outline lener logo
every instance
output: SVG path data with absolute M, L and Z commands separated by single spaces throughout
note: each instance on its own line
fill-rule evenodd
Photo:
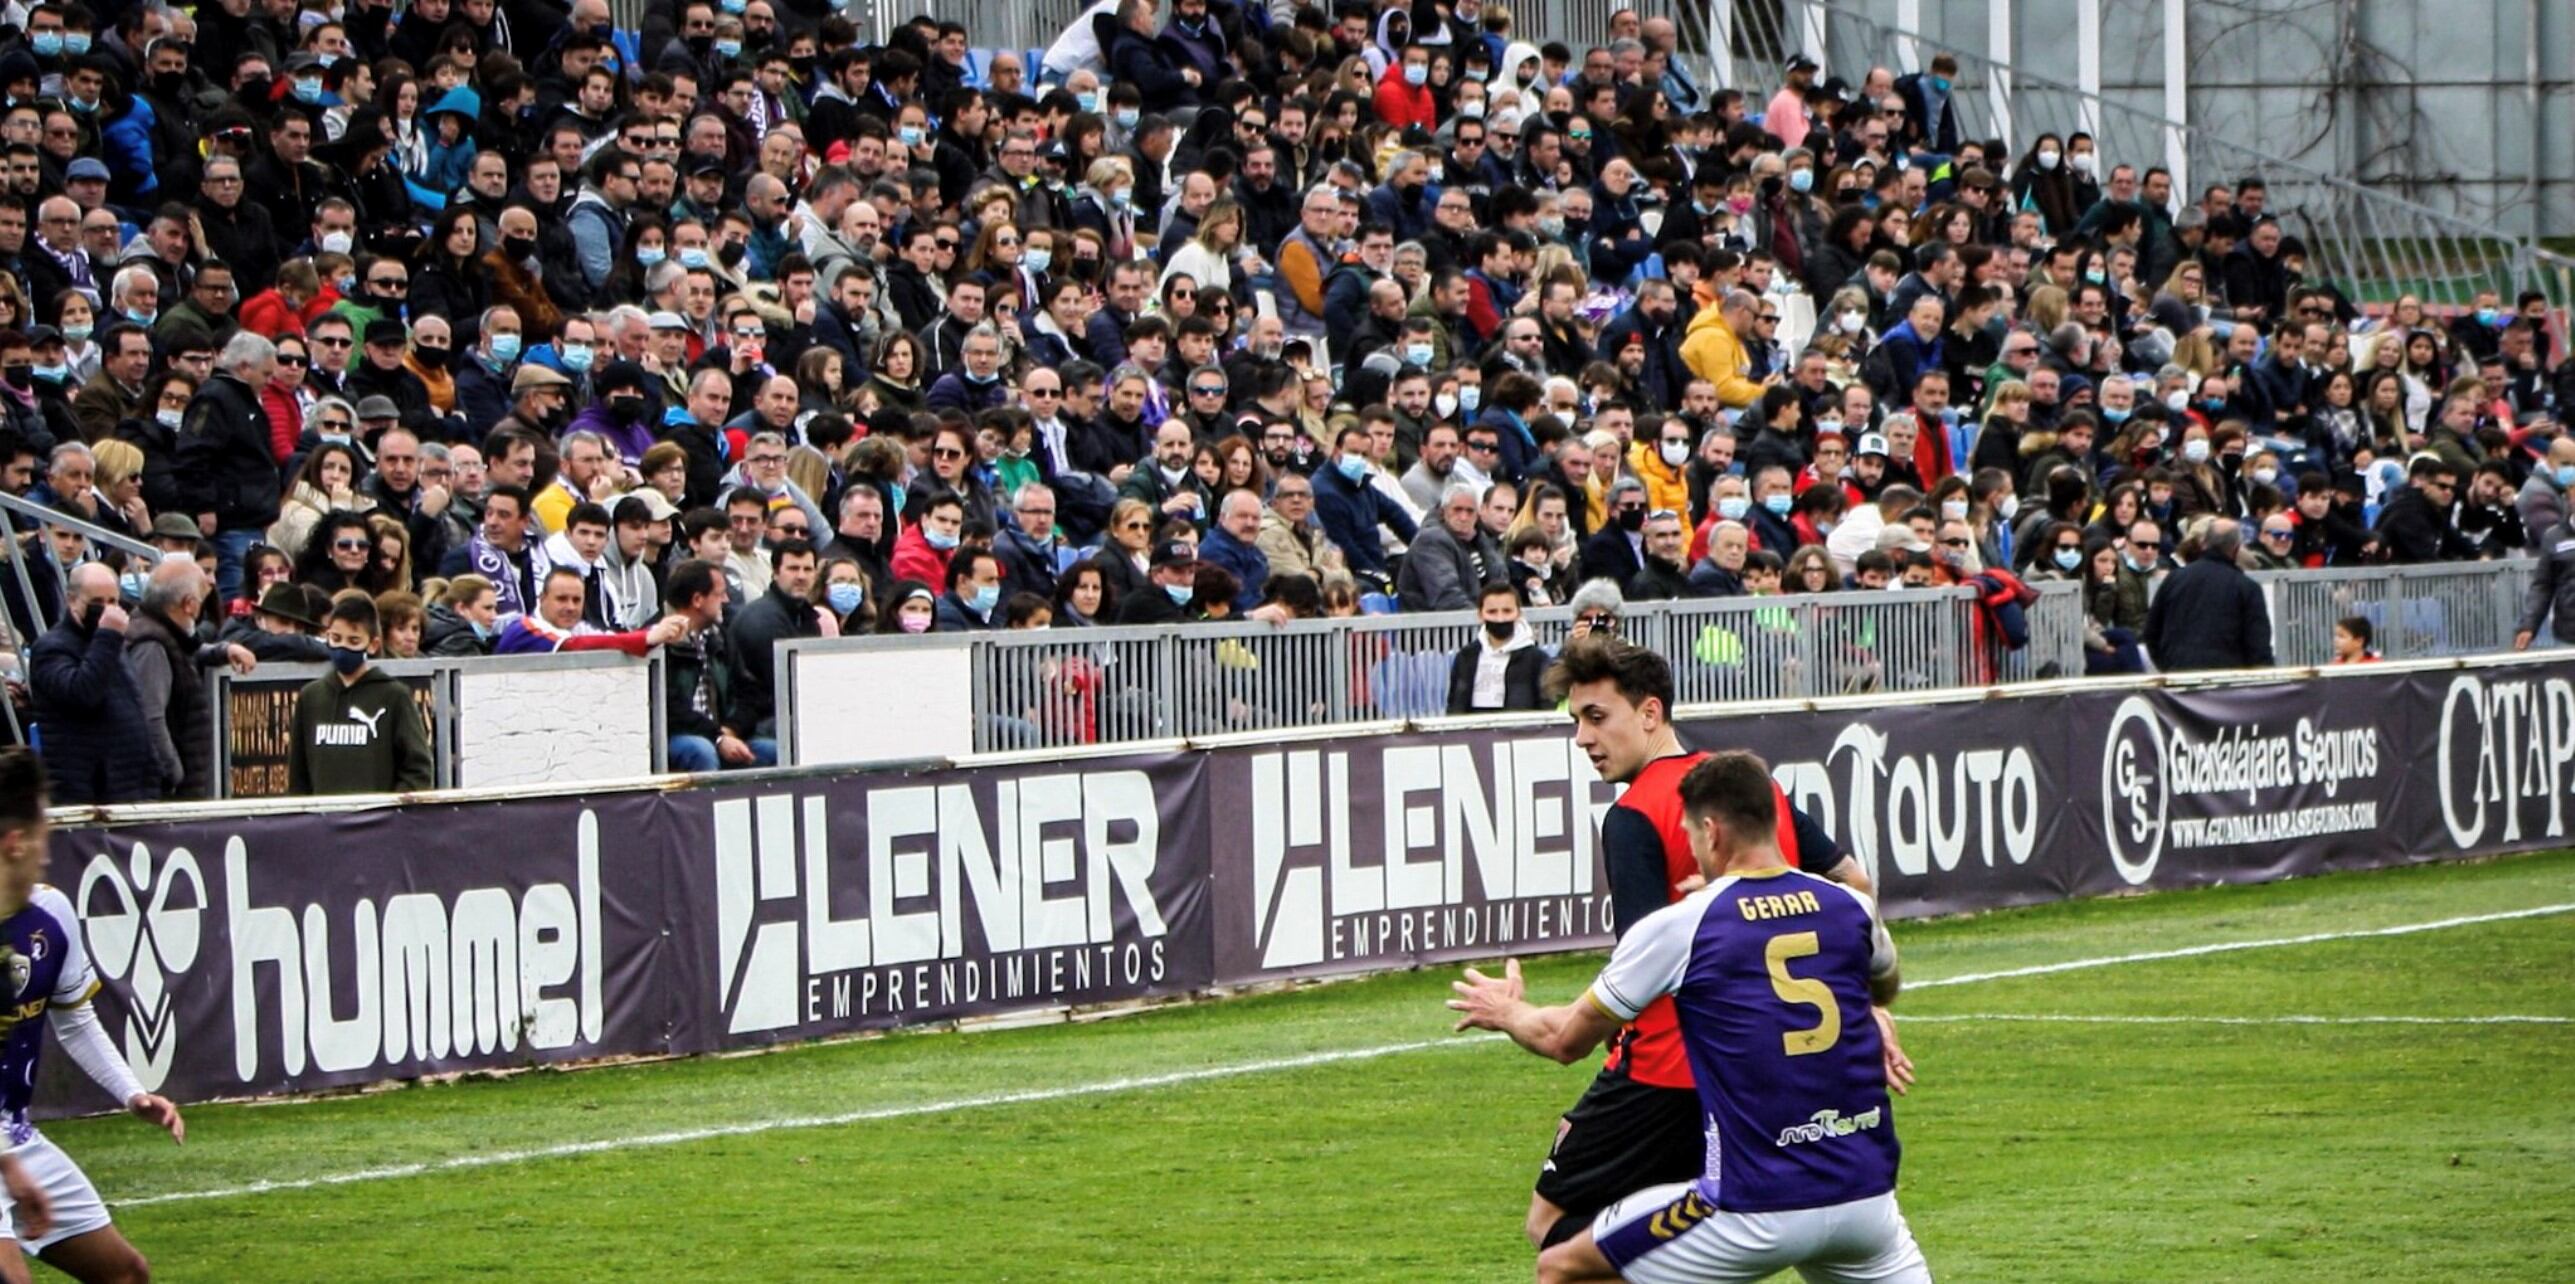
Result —
M 1596 833 L 1610 793 L 1568 735 L 1496 742 L 1487 749 L 1462 745 L 1406 745 L 1355 756 L 1346 752 L 1296 751 L 1257 755 L 1251 759 L 1252 919 L 1261 968 L 1297 967 L 1349 959 L 1602 934 L 1610 929 L 1604 898 L 1596 893 Z M 1353 766 L 1375 778 L 1380 796 L 1374 814 L 1352 803 Z
M 983 795 L 964 783 L 878 788 L 858 799 L 859 831 L 835 830 L 829 798 L 783 794 L 718 801 L 713 808 L 719 999 L 730 1034 L 777 1030 L 815 1022 L 964 1004 L 1091 998 L 1163 978 L 1167 923 L 1151 883 L 1159 853 L 1160 815 L 1150 776 L 1138 770 L 1042 776 L 1002 782 Z
M 2105 743 L 2102 773 L 2104 835 L 2109 853 L 2121 878 L 2134 885 L 2144 885 L 2153 875 L 2164 844 L 2170 803 L 2164 729 L 2149 700 L 2134 695 L 2123 701 L 2112 717 Z
M 160 1089 L 173 1065 L 177 1031 L 171 984 L 196 963 L 200 944 L 200 916 L 209 904 L 198 862 L 186 848 L 176 848 L 157 860 L 148 845 L 136 842 L 123 863 L 104 852 L 92 857 L 82 872 L 75 900 L 93 967 L 106 979 L 125 982 L 129 995 L 122 1048 L 139 1081 L 148 1089 Z M 21 992 L 25 985 L 25 959 L 11 959 L 11 982 Z

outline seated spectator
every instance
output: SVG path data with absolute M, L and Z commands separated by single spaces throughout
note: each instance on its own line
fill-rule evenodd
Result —
M 672 771 L 700 773 L 722 769 L 775 765 L 776 741 L 753 734 L 751 723 L 742 718 L 735 695 L 740 679 L 740 660 L 723 625 L 728 602 L 727 587 L 720 570 L 706 560 L 691 558 L 673 567 L 663 596 L 668 618 L 681 621 L 684 636 L 665 652 L 666 717 L 669 730 L 668 763 Z
M 493 647 L 494 654 L 543 654 L 561 651 L 615 650 L 641 658 L 652 648 L 677 639 L 685 628 L 685 621 L 669 617 L 648 629 L 609 633 L 582 621 L 588 582 L 575 570 L 558 567 L 548 573 L 534 614 L 520 613 L 503 620 Z
M 1549 658 L 1522 620 L 1518 595 L 1509 583 L 1486 584 L 1479 593 L 1480 636 L 1456 653 L 1450 672 L 1446 711 L 1452 714 L 1545 708 L 1540 682 Z
M 1442 498 L 1437 522 L 1420 530 L 1412 540 L 1396 579 L 1400 603 L 1407 612 L 1471 610 L 1484 584 L 1502 580 L 1502 559 L 1480 530 L 1478 492 L 1464 486 L 1452 486 Z
M 1002 601 L 1003 575 L 1001 559 L 988 549 L 967 548 L 959 550 L 949 565 L 946 590 L 935 605 L 934 629 L 941 633 L 983 631 L 1001 628 L 1004 621 L 997 611 Z
M 1195 618 L 1190 609 L 1194 601 L 1198 559 L 1194 548 L 1184 541 L 1170 540 L 1157 545 L 1150 562 L 1150 588 L 1131 595 L 1120 603 L 1116 620 L 1119 625 L 1184 623 Z

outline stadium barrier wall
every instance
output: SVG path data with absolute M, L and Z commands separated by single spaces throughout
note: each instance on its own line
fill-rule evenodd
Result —
M 1177 995 L 1223 986 L 1603 945 L 1611 916 L 1594 835 L 1615 791 L 1599 783 L 1557 716 L 1526 716 L 1109 753 L 1005 756 L 862 773 L 790 771 L 569 793 L 522 790 L 454 800 L 292 800 L 61 814 L 51 872 L 81 908 L 106 1024 L 148 1085 L 184 1100 L 269 1095 L 460 1071 L 743 1048 L 850 1032 Z M 1900 703 L 1865 697 L 1690 713 L 1678 723 L 1687 744 L 1762 751 L 1789 792 L 1873 872 L 1893 916 L 1968 911 L 2139 889 L 2258 880 L 2563 843 L 2575 777 L 2575 652 L 2554 655 L 1929 694 Z M 64 1082 L 38 1097 L 56 1112 L 104 1106 L 86 1085 Z

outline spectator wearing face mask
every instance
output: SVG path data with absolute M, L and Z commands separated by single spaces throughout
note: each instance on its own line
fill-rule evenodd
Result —
M 380 627 L 374 602 L 355 594 L 334 605 L 323 630 L 333 672 L 312 680 L 297 694 L 288 762 L 288 793 L 297 796 L 422 791 L 436 782 L 427 733 L 409 685 L 370 663 Z
M 1523 622 L 1517 592 L 1509 583 L 1485 584 L 1478 595 L 1479 635 L 1454 656 L 1450 672 L 1446 710 L 1451 715 L 1545 708 L 1541 682 L 1549 657 Z

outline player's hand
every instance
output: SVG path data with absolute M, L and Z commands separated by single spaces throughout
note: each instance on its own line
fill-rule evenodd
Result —
M 25 1166 L 13 1156 L 0 1155 L 0 1188 L 4 1188 L 11 1205 L 10 1212 L 21 1243 L 40 1238 L 51 1228 L 53 1213 L 49 1197 L 42 1186 L 26 1170 Z
M 128 1103 L 128 1109 L 134 1116 L 169 1132 L 176 1144 L 184 1144 L 185 1125 L 179 1109 L 174 1103 L 159 1095 L 146 1092 L 136 1094 Z
M 1471 967 L 1465 970 L 1463 979 L 1453 983 L 1452 988 L 1459 997 L 1448 1001 L 1447 1008 L 1464 1014 L 1453 1027 L 1458 1031 L 1473 1029 L 1502 1030 L 1509 1011 L 1523 1002 L 1525 986 L 1517 959 L 1508 959 L 1504 975 L 1498 978 L 1488 976 Z
M 1891 1013 L 1884 1006 L 1872 1005 L 1871 1013 L 1881 1035 L 1884 1076 L 1887 1087 L 1900 1096 L 1906 1095 L 1916 1076 L 1913 1063 L 1901 1048 Z

